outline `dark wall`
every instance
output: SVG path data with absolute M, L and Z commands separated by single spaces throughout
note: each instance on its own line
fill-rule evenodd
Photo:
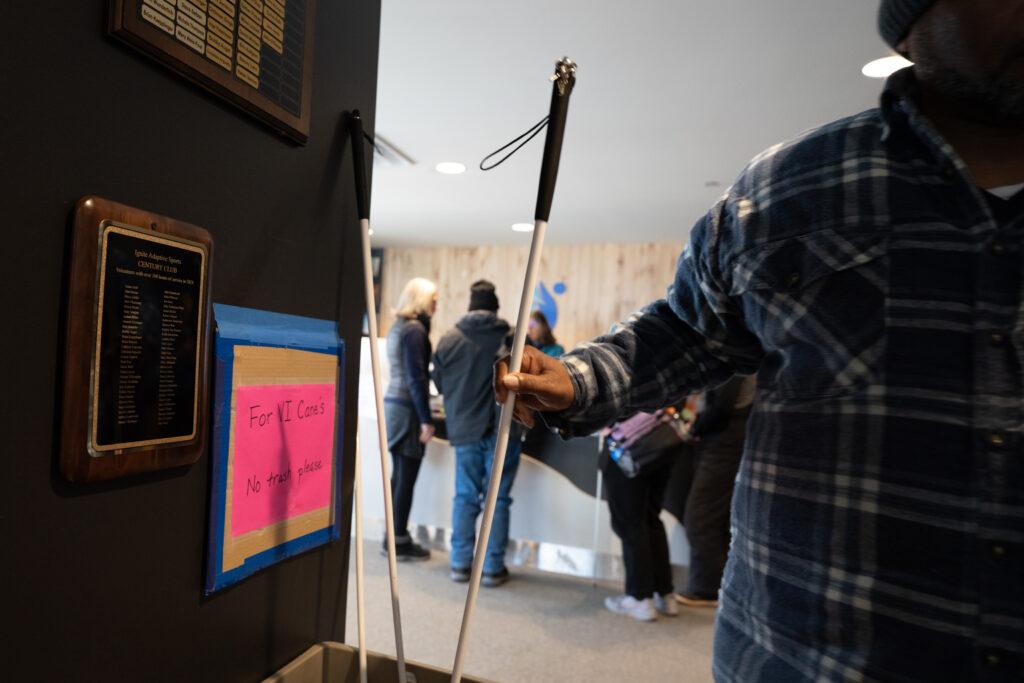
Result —
M 201 598 L 209 496 L 209 452 L 195 466 L 94 485 L 70 485 L 56 474 L 61 308 L 70 211 L 79 196 L 96 195 L 203 226 L 214 237 L 213 300 L 218 302 L 340 321 L 347 346 L 344 461 L 346 503 L 343 536 L 348 539 L 362 291 L 350 153 L 341 123 L 342 111 L 358 107 L 373 130 L 380 6 L 379 1 L 319 0 L 316 36 L 311 139 L 300 148 L 105 34 L 105 1 L 49 2 L 3 2 L 0 137 L 2 143 L 5 331 L 2 513 L 5 575 L 4 638 L 9 654 L 0 664 L 0 677 L 23 681 L 256 681 L 318 640 L 343 637 L 348 540 L 288 560 L 209 599 Z

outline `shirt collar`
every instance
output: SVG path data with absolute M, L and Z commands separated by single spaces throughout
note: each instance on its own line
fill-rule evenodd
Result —
M 888 78 L 881 97 L 880 107 L 884 124 L 882 141 L 896 144 L 901 135 L 909 135 L 920 141 L 931 154 L 942 175 L 950 180 L 958 177 L 964 180 L 979 207 L 991 218 L 990 207 L 982 189 L 978 187 L 966 165 L 949 142 L 945 139 L 920 108 L 920 88 L 915 76 L 914 68 L 910 66 L 896 72 Z
M 908 101 L 916 108 L 915 100 L 917 99 L 919 89 L 914 74 L 913 67 L 906 67 L 895 72 L 887 78 L 881 97 L 881 109 L 886 122 L 890 124 L 895 116 L 905 111 L 903 102 Z
M 943 171 L 951 170 L 963 175 L 969 175 L 967 168 L 957 153 L 922 112 L 919 104 L 920 90 L 913 67 L 907 67 L 894 73 L 888 78 L 881 97 L 880 107 L 884 124 L 883 141 L 889 140 L 898 128 L 909 127 L 911 133 L 925 144 L 928 149 L 932 152 Z

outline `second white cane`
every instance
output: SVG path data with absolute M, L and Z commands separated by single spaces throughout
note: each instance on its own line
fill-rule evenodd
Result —
M 367 191 L 362 123 L 358 111 L 353 111 L 349 118 L 356 187 L 357 208 L 359 213 L 362 248 L 362 258 L 368 334 L 374 390 L 380 458 L 384 499 L 387 553 L 395 637 L 398 683 L 406 683 L 406 674 L 399 599 L 398 578 L 394 532 L 394 519 L 388 457 L 388 445 L 383 403 L 383 394 L 379 353 L 375 296 L 374 292 L 370 242 L 369 207 Z

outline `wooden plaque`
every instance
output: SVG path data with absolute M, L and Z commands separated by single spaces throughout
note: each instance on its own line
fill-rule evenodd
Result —
M 92 196 L 80 200 L 75 209 L 67 311 L 60 470 L 70 481 L 91 481 L 193 463 L 200 457 L 206 441 L 208 400 L 208 349 L 210 330 L 210 282 L 213 242 L 207 230 Z
M 315 7 L 315 0 L 110 0 L 109 30 L 111 34 L 146 53 L 210 91 L 235 104 L 297 142 L 305 143 L 309 137 Z

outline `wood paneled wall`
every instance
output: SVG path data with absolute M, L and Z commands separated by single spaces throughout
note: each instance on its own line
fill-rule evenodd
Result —
M 552 245 L 545 247 L 539 277 L 554 298 L 559 312 L 554 332 L 559 342 L 568 349 L 608 330 L 610 326 L 651 301 L 663 297 L 672 280 L 683 243 L 673 243 Z M 390 328 L 397 298 L 406 281 L 417 276 L 433 280 L 439 286 L 439 306 L 433 322 L 431 336 L 434 342 L 468 310 L 469 284 L 484 277 L 495 283 L 501 306 L 500 315 L 515 324 L 529 247 L 482 247 L 385 248 L 383 271 L 381 325 L 382 335 Z M 555 295 L 554 284 L 564 282 L 565 292 Z

